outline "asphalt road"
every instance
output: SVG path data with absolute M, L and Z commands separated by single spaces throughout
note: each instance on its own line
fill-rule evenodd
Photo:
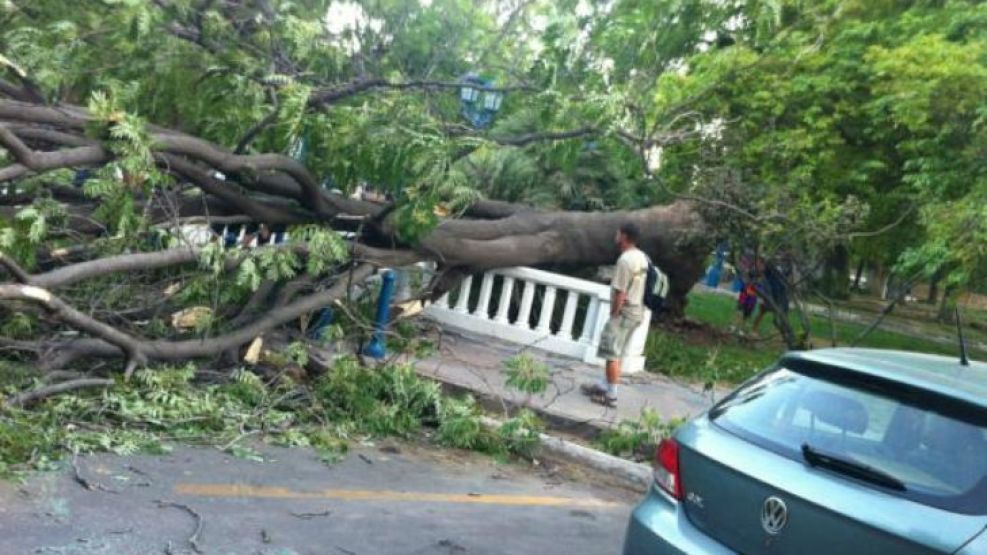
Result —
M 618 554 L 626 521 L 637 495 L 620 489 L 598 485 L 599 479 L 570 468 L 499 463 L 489 457 L 412 443 L 389 443 L 353 449 L 343 461 L 327 467 L 311 450 L 262 447 L 263 462 L 235 458 L 212 448 L 183 448 L 169 455 L 121 457 L 103 455 L 77 459 L 79 480 L 71 467 L 34 476 L 24 484 L 0 482 L 0 554 L 62 554 L 137 555 L 169 553 L 243 554 L 284 555 L 317 554 L 367 555 L 382 554 Z M 190 538 L 202 522 L 193 544 Z

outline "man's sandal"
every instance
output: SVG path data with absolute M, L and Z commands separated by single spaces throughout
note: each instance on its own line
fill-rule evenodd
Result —
M 581 392 L 585 395 L 590 396 L 603 395 L 607 392 L 600 384 L 596 383 L 583 383 L 580 387 Z
M 617 398 L 613 396 L 604 393 L 602 394 L 595 394 L 591 396 L 592 402 L 602 405 L 608 408 L 616 408 L 617 404 Z

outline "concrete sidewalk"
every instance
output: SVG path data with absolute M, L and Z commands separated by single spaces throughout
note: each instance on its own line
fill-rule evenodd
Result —
M 486 405 L 526 406 L 540 413 L 555 428 L 580 434 L 591 434 L 616 425 L 622 420 L 637 420 L 644 408 L 655 409 L 664 420 L 694 416 L 709 408 L 714 400 L 707 391 L 704 395 L 701 385 L 692 385 L 672 380 L 666 377 L 648 373 L 625 376 L 618 391 L 618 404 L 615 410 L 592 402 L 580 392 L 580 383 L 600 381 L 604 369 L 532 349 L 527 351 L 550 367 L 551 378 L 548 390 L 541 395 L 530 397 L 506 385 L 504 362 L 522 351 L 523 347 L 494 340 L 445 332 L 437 353 L 431 358 L 413 362 L 419 374 L 437 380 L 454 388 L 467 391 L 486 400 Z M 726 391 L 717 388 L 716 399 L 722 398 Z

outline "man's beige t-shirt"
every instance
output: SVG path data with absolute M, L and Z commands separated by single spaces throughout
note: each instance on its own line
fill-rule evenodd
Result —
M 626 293 L 626 300 L 621 312 L 627 317 L 640 320 L 643 316 L 643 305 L 644 291 L 648 265 L 648 259 L 642 251 L 636 248 L 631 248 L 626 251 L 618 258 L 611 284 L 612 289 Z

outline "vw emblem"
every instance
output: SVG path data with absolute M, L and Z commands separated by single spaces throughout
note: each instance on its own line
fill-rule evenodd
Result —
M 761 523 L 764 530 L 770 535 L 778 535 L 787 524 L 788 514 L 787 507 L 783 500 L 775 496 L 772 496 L 765 499 L 761 513 Z

